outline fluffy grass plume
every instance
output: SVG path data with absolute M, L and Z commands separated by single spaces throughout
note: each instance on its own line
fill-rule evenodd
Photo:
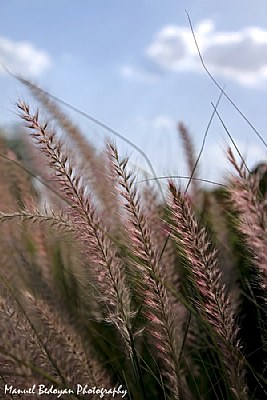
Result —
M 266 298 L 267 263 L 266 256 L 266 170 L 263 165 L 251 174 L 228 150 L 228 157 L 234 171 L 223 189 L 209 190 L 193 184 L 186 192 L 173 181 L 160 193 L 157 186 L 140 183 L 127 158 L 120 155 L 115 144 L 108 142 L 100 154 L 85 138 L 80 131 L 48 95 L 33 86 L 28 87 L 54 120 L 53 127 L 23 101 L 18 101 L 19 114 L 26 128 L 25 151 L 22 157 L 6 140 L 1 140 L 0 267 L 0 396 L 4 399 L 37 399 L 37 393 L 27 393 L 27 388 L 43 384 L 61 393 L 61 399 L 86 399 L 100 396 L 77 391 L 77 386 L 107 390 L 104 398 L 113 398 L 112 390 L 119 390 L 115 397 L 139 400 L 161 399 L 172 400 L 259 400 L 267 397 L 266 356 L 267 309 Z M 195 173 L 196 161 L 190 136 L 184 125 L 180 122 L 179 129 L 184 144 L 190 175 Z M 21 390 L 20 394 L 5 390 L 11 386 Z M 57 398 L 51 392 L 47 398 Z M 64 132 L 64 138 L 59 135 L 60 130 Z

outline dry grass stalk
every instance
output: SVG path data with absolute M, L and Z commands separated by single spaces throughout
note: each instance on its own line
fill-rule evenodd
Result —
M 34 130 L 32 135 L 35 139 L 48 159 L 50 166 L 55 172 L 63 194 L 72 206 L 70 212 L 70 216 L 76 229 L 76 232 L 90 251 L 86 254 L 92 259 L 99 288 L 103 302 L 108 304 L 108 314 L 107 319 L 116 325 L 130 350 L 131 321 L 134 315 L 131 309 L 130 293 L 126 282 L 122 264 L 116 255 L 116 251 L 112 243 L 109 238 L 105 233 L 105 229 L 101 227 L 100 220 L 97 216 L 96 211 L 92 203 L 92 199 L 82 181 L 81 177 L 76 175 L 72 165 L 70 163 L 67 154 L 62 151 L 62 144 L 56 141 L 54 132 L 47 132 L 47 124 L 40 125 L 38 119 L 38 113 L 32 116 L 28 106 L 22 102 L 17 105 L 22 112 L 21 117 L 28 123 L 28 127 Z
M 265 277 L 265 287 L 267 287 L 267 255 L 266 251 L 267 245 L 267 229 L 266 204 L 259 191 L 259 181 L 260 177 L 258 173 L 250 176 L 244 164 L 238 165 L 237 161 L 234 156 L 230 148 L 228 150 L 228 158 L 238 175 L 238 177 L 232 177 L 231 184 L 229 191 L 232 204 L 234 208 L 238 213 L 239 224 L 239 228 L 245 238 L 248 247 L 251 251 L 254 263 Z
M 227 272 L 210 240 L 206 230 L 195 216 L 188 197 L 169 182 L 170 200 L 168 204 L 157 200 L 157 194 L 147 188 L 142 194 L 138 193 L 134 174 L 129 171 L 128 160 L 120 160 L 116 146 L 108 144 L 101 158 L 101 174 L 93 173 L 100 188 L 95 188 L 89 176 L 93 171 L 86 171 L 86 160 L 80 161 L 64 141 L 60 140 L 56 132 L 40 122 L 38 114 L 33 115 L 25 103 L 19 102 L 18 106 L 23 120 L 27 123 L 38 149 L 50 167 L 52 189 L 59 192 L 60 201 L 48 195 L 49 209 L 37 207 L 41 194 L 37 192 L 30 198 L 32 186 L 20 179 L 16 171 L 11 171 L 12 178 L 8 182 L 10 168 L 0 160 L 5 176 L 0 175 L 1 202 L 0 221 L 7 221 L 1 226 L 0 257 L 1 268 L 0 299 L 0 327 L 4 336 L 0 344 L 0 380 L 20 385 L 42 379 L 68 388 L 78 382 L 100 386 L 110 386 L 115 380 L 127 386 L 131 398 L 145 400 L 156 398 L 187 400 L 195 399 L 246 400 L 254 395 L 255 388 L 264 393 L 263 369 L 256 369 L 254 384 L 249 377 L 249 370 L 244 368 L 244 359 L 250 360 L 245 341 L 243 348 L 239 339 L 244 336 L 242 321 L 237 325 L 238 306 L 244 305 L 242 296 L 233 298 L 229 293 Z M 232 180 L 230 193 L 234 208 L 240 218 L 238 228 L 244 237 L 254 263 L 259 273 L 266 273 L 266 222 L 265 203 L 259 193 L 259 175 L 250 176 L 243 165 L 239 166 L 229 150 L 229 158 L 239 176 Z M 37 96 L 80 150 L 84 143 L 79 131 L 45 95 L 37 90 Z M 229 236 L 222 234 L 228 221 L 222 213 L 216 237 L 220 247 L 229 244 L 228 258 L 233 257 L 232 232 L 229 227 Z M 196 166 L 192 143 L 185 127 L 180 125 L 191 174 Z M 16 202 L 18 191 L 21 195 L 20 211 L 14 211 L 10 204 Z M 206 211 L 208 223 L 219 215 L 208 207 Z M 190 310 L 191 320 L 185 321 L 185 309 Z M 263 311 L 256 321 L 264 326 Z M 31 230 L 26 229 L 25 222 L 32 222 Z M 235 282 L 230 288 L 240 294 Z M 194 204 L 202 217 L 203 211 L 198 204 Z M 68 233 L 62 240 L 58 238 L 61 232 Z M 100 193 L 104 184 L 106 196 Z M 234 258 L 232 266 L 239 269 Z M 17 229 L 16 221 L 20 222 L 21 229 Z M 255 296 L 255 303 L 261 304 Z
M 98 387 L 104 386 L 111 387 L 111 380 L 107 373 L 99 362 L 94 357 L 92 353 L 88 355 L 81 338 L 77 333 L 77 328 L 72 325 L 70 321 L 64 321 L 58 313 L 42 300 L 38 300 L 27 292 L 27 300 L 30 305 L 30 309 L 33 314 L 35 313 L 40 322 L 40 333 L 54 359 L 57 360 L 58 367 L 63 374 L 64 372 L 64 379 L 71 388 L 78 382 L 83 385 L 89 384 Z
M 111 186 L 107 177 L 104 166 L 105 164 L 101 158 L 101 156 L 93 145 L 86 139 L 78 126 L 74 124 L 72 120 L 64 113 L 57 103 L 42 90 L 36 86 L 27 81 L 23 80 L 22 82 L 27 86 L 30 91 L 45 108 L 68 136 L 68 138 L 76 148 L 79 154 L 79 158 L 77 161 L 77 166 L 79 165 L 82 174 L 86 179 L 99 199 L 103 207 L 103 209 L 110 204 L 110 200 L 111 198 L 109 190 Z
M 188 201 L 176 187 L 174 183 L 170 181 L 169 186 L 171 195 L 170 208 L 172 212 L 172 236 L 183 249 L 185 257 L 189 264 L 192 282 L 197 291 L 197 297 L 193 295 L 191 299 L 195 307 L 200 313 L 203 319 L 208 322 L 212 330 L 212 334 L 221 349 L 221 358 L 228 374 L 228 378 L 231 383 L 231 388 L 237 399 L 242 400 L 247 398 L 243 367 L 240 358 L 240 344 L 237 339 L 238 328 L 236 322 L 235 308 L 227 294 L 226 289 L 222 282 L 222 271 L 218 264 L 216 250 L 213 249 L 204 228 L 200 228 L 198 222 L 194 216 Z
M 174 398 L 179 399 L 179 383 L 182 379 L 179 369 L 178 360 L 178 351 L 177 332 L 175 324 L 175 317 L 172 310 L 170 297 L 164 285 L 164 275 L 162 269 L 160 258 L 160 249 L 155 247 L 146 217 L 142 211 L 139 198 L 134 183 L 135 180 L 131 173 L 127 172 L 127 160 L 120 161 L 116 147 L 110 144 L 110 150 L 114 160 L 114 167 L 115 173 L 119 178 L 119 182 L 121 186 L 121 194 L 125 200 L 125 207 L 128 213 L 128 220 L 127 225 L 133 251 L 138 260 L 134 264 L 138 272 L 142 277 L 141 290 L 143 293 L 142 299 L 144 303 L 144 313 L 150 322 L 148 328 L 154 340 L 160 356 L 167 369 L 165 373 L 170 383 L 170 388 Z
M 178 131 L 182 140 L 188 168 L 189 176 L 191 177 L 197 178 L 198 176 L 198 169 L 197 160 L 195 152 L 194 145 L 192 141 L 191 136 L 186 126 L 181 122 L 178 125 Z M 191 180 L 190 184 L 192 188 L 191 190 L 193 199 L 197 200 L 197 196 L 199 192 L 198 181 L 194 179 Z

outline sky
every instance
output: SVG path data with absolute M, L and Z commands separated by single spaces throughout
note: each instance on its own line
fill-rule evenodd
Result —
M 206 66 L 231 99 L 267 142 L 266 126 L 267 114 L 267 2 L 263 0 L 186 0 L 54 0 L 0 0 L 0 62 L 5 64 L 10 70 L 23 76 L 49 92 L 92 116 L 122 134 L 142 149 L 150 159 L 159 176 L 173 174 L 186 175 L 187 171 L 181 141 L 178 135 L 177 124 L 182 121 L 190 132 L 198 153 L 209 121 L 220 91 L 205 72 L 201 64 L 185 10 L 190 16 L 196 39 Z M 266 160 L 267 152 L 266 147 L 224 96 L 217 110 L 251 168 L 258 162 Z M 222 180 L 228 165 L 225 154 L 229 139 L 219 119 L 215 116 L 210 127 L 201 161 L 200 176 L 205 179 Z M 0 65 L 0 126 L 18 123 L 15 104 L 19 97 L 36 106 L 25 87 L 6 74 Z M 107 132 L 78 115 L 70 114 L 80 126 L 84 133 L 96 146 L 100 146 Z M 129 146 L 116 139 L 122 155 L 130 155 L 133 162 L 147 170 L 147 165 L 140 155 Z

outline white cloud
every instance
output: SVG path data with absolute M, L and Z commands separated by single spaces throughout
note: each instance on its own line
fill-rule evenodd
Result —
M 136 120 L 140 127 L 146 129 L 160 131 L 173 131 L 176 127 L 175 122 L 172 118 L 167 115 L 163 114 L 159 114 L 152 117 L 142 116 L 138 117 Z
M 51 58 L 45 51 L 35 48 L 33 44 L 29 42 L 15 42 L 8 39 L 0 36 L 0 62 L 13 72 L 28 76 L 34 77 L 39 75 L 45 70 L 51 66 L 52 62 Z M 4 73 L 4 69 L 0 66 L 0 73 Z
M 174 122 L 169 116 L 165 115 L 159 115 L 153 118 L 152 117 L 151 123 L 152 127 L 157 130 L 174 130 L 175 126 L 175 124 Z
M 244 85 L 257 85 L 267 80 L 267 31 L 257 27 L 248 27 L 241 30 L 232 32 L 228 31 L 222 32 L 216 31 L 212 21 L 206 20 L 197 25 L 195 29 L 195 33 L 202 55 L 207 66 L 213 74 L 226 76 Z M 153 43 L 145 50 L 145 55 L 156 64 L 165 69 L 176 71 L 203 71 L 191 31 L 189 27 L 181 27 L 173 25 L 169 25 L 162 28 L 155 37 Z
M 119 71 L 121 76 L 125 78 L 134 80 L 139 81 L 141 81 L 149 83 L 153 83 L 158 80 L 158 76 L 157 75 L 147 71 L 138 68 L 130 65 L 125 65 L 121 67 Z

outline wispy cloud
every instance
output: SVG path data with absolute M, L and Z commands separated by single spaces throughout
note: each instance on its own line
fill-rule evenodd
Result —
M 153 83 L 157 81 L 159 77 L 155 74 L 154 73 L 141 68 L 137 68 L 136 66 L 130 65 L 125 65 L 120 68 L 119 72 L 121 76 L 125 78 L 148 83 Z
M 175 123 L 172 118 L 168 117 L 170 116 L 165 115 L 161 114 L 163 115 L 159 115 L 153 118 L 151 122 L 152 123 L 152 127 L 157 130 L 166 130 L 173 131 L 175 128 Z
M 243 85 L 258 85 L 263 82 L 267 82 L 267 31 L 257 27 L 247 27 L 238 31 L 216 31 L 214 23 L 210 20 L 206 20 L 199 23 L 195 28 L 195 34 L 203 57 L 208 67 L 213 74 L 225 76 L 234 80 Z M 199 72 L 203 70 L 201 66 L 192 34 L 189 27 L 182 27 L 174 25 L 166 25 L 156 34 L 152 43 L 145 51 L 146 57 L 165 70 Z
M 35 77 L 40 75 L 44 71 L 51 66 L 52 62 L 51 58 L 48 53 L 43 50 L 38 49 L 30 42 L 16 42 L 0 36 L 0 62 L 13 72 L 22 74 L 31 77 Z M 0 66 L 0 74 L 4 73 L 4 69 Z
M 156 115 L 152 116 L 154 117 L 140 116 L 136 119 L 136 121 L 141 128 L 148 129 L 152 129 L 158 131 L 172 131 L 176 129 L 176 124 L 174 120 L 169 116 L 165 114 L 160 114 Z

